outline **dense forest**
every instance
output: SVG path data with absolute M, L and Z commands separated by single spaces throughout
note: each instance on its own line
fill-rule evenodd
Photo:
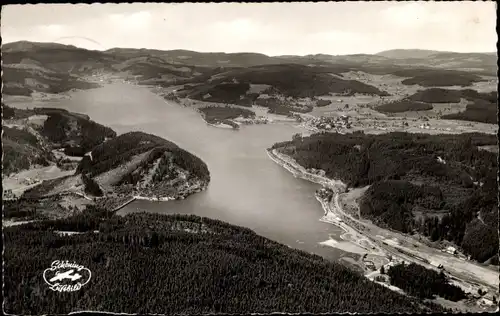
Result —
M 15 199 L 13 200 L 6 200 L 2 201 L 3 211 L 3 217 L 6 219 L 11 219 L 34 220 L 39 220 L 48 219 L 40 210 L 41 207 L 38 207 L 38 203 L 28 199 Z
M 48 138 L 51 142 L 60 144 L 64 147 L 68 147 L 67 154 L 81 154 L 78 156 L 82 156 L 87 152 L 91 150 L 96 146 L 102 143 L 105 139 L 115 137 L 116 133 L 110 128 L 94 122 L 84 117 L 82 118 L 79 114 L 75 114 L 68 112 L 64 112 L 57 109 L 45 109 L 35 111 L 40 114 L 49 115 L 43 126 L 43 128 L 40 133 L 44 136 Z M 69 145 L 74 143 L 78 144 L 77 146 Z M 73 128 L 76 124 L 77 128 Z
M 481 262 L 488 261 L 498 264 L 498 216 L 497 155 L 491 152 L 480 150 L 476 147 L 489 144 L 494 146 L 497 142 L 496 136 L 474 133 L 455 135 L 436 135 L 401 133 L 392 133 L 380 135 L 366 135 L 360 132 L 347 135 L 334 133 L 318 134 L 273 145 L 273 147 L 292 157 L 305 168 L 323 169 L 328 177 L 341 180 L 351 187 L 371 185 L 360 202 L 360 213 L 380 225 L 407 233 L 420 232 L 434 241 L 443 240 L 451 241 L 461 247 L 464 252 Z
M 233 77 L 242 82 L 249 82 L 253 84 L 264 84 L 269 85 L 280 91 L 284 96 L 288 96 L 300 98 L 327 95 L 331 93 L 337 93 L 349 95 L 354 95 L 355 93 L 385 96 L 389 94 L 374 87 L 355 80 L 346 80 L 331 76 L 329 69 L 320 67 L 311 67 L 295 64 L 282 64 L 280 65 L 272 65 L 249 67 L 243 70 L 236 70 L 226 76 Z
M 256 105 L 268 108 L 269 113 L 281 115 L 290 115 L 294 112 L 305 113 L 313 111 L 313 106 L 307 106 L 301 105 L 292 101 L 288 101 L 282 100 L 276 97 L 270 97 L 268 98 L 258 98 L 255 102 Z M 273 91 L 269 91 L 268 94 L 274 94 L 278 92 Z M 273 90 L 272 88 L 268 90 Z
M 481 122 L 483 123 L 496 124 L 498 123 L 498 105 L 496 100 L 491 102 L 486 100 L 478 99 L 467 104 L 465 111 L 458 113 L 445 115 L 441 117 L 444 119 L 459 120 Z
M 496 102 L 497 98 L 497 94 L 496 91 L 488 93 L 480 93 L 475 90 L 469 89 L 464 89 L 458 90 L 454 89 L 432 88 L 428 88 L 430 89 L 421 90 L 410 96 L 407 98 L 413 101 L 417 101 L 429 103 L 459 103 L 462 98 L 472 101 L 477 99 L 486 100 L 492 102 Z
M 94 148 L 91 153 L 91 159 L 88 155 L 84 157 L 78 167 L 77 172 L 87 174 L 91 177 L 115 168 L 122 164 L 131 160 L 133 156 L 155 150 L 172 153 L 175 163 L 192 174 L 200 178 L 200 180 L 209 180 L 209 172 L 206 165 L 202 160 L 188 152 L 180 148 L 175 144 L 157 136 L 140 132 L 128 132 L 110 140 Z
M 210 106 L 208 107 L 200 108 L 199 110 L 204 116 L 206 122 L 211 123 L 217 123 L 226 120 L 230 119 L 234 119 L 238 117 L 251 118 L 255 118 L 255 113 L 251 110 L 233 107 L 227 106 L 222 107 L 214 106 Z
M 327 100 L 320 99 L 318 100 L 317 100 L 315 105 L 317 106 L 315 107 L 322 107 L 330 105 L 332 102 L 331 100 Z
M 84 185 L 84 192 L 88 195 L 100 197 L 104 195 L 103 191 L 102 190 L 96 181 L 85 174 L 82 174 L 82 181 Z
M 408 294 L 423 299 L 433 299 L 436 295 L 452 301 L 457 301 L 465 298 L 466 296 L 462 289 L 454 285 L 450 284 L 446 276 L 442 271 L 438 273 L 437 271 L 426 269 L 425 267 L 412 263 L 406 266 L 403 262 L 388 269 L 387 274 L 390 278 L 390 284 L 400 288 Z
M 201 84 L 193 85 L 185 85 L 184 89 L 179 91 L 179 96 L 188 96 L 194 99 L 212 102 L 238 104 L 236 105 L 250 106 L 257 98 L 259 93 L 249 93 L 251 84 L 268 85 L 279 94 L 286 97 L 302 98 L 333 94 L 354 95 L 355 93 L 373 95 L 387 96 L 388 93 L 371 86 L 355 80 L 347 80 L 331 76 L 332 67 L 311 67 L 295 64 L 281 64 L 279 65 L 267 65 L 233 69 L 219 74 L 208 82 L 192 81 Z
M 189 215 L 134 214 L 121 217 L 101 209 L 90 207 L 82 213 L 63 220 L 46 220 L 4 229 L 4 289 L 5 296 L 4 309 L 10 314 L 60 314 L 78 310 L 89 310 L 132 313 L 184 314 L 270 312 L 356 312 L 367 313 L 378 312 L 395 313 L 443 312 L 442 308 L 433 304 L 424 305 L 416 299 L 406 297 L 391 291 L 336 263 L 331 263 L 318 256 L 295 250 L 262 237 L 248 229 L 230 225 L 220 221 Z M 50 290 L 41 276 L 54 260 L 68 260 L 87 267 L 92 273 L 91 281 L 78 291 L 62 294 Z M 82 234 L 63 236 L 56 234 L 55 230 L 81 232 Z
M 425 87 L 457 86 L 469 86 L 476 82 L 484 80 L 479 76 L 475 74 L 462 71 L 428 69 L 424 70 L 420 70 L 418 74 L 415 74 L 415 70 L 409 69 L 395 72 L 394 75 L 405 77 L 405 74 L 410 74 L 411 78 L 406 79 L 402 81 L 402 84 L 407 85 L 419 85 Z
M 421 90 L 406 99 L 416 102 L 437 103 L 456 103 L 460 102 L 462 98 L 469 101 L 464 112 L 444 115 L 440 118 L 447 119 L 460 120 L 480 122 L 493 124 L 497 124 L 497 112 L 498 108 L 497 103 L 497 92 L 481 93 L 471 89 L 455 90 L 451 89 L 433 88 Z M 432 107 L 429 103 L 430 110 Z
M 189 78 L 193 75 L 191 71 L 183 71 L 182 66 L 176 69 L 174 65 L 167 63 L 163 60 L 159 58 L 149 57 L 145 61 L 141 61 L 135 62 L 121 69 L 121 71 L 126 71 L 132 75 L 139 76 L 138 80 L 145 80 L 157 78 L 161 78 L 168 75 L 172 76 L 174 78 Z
M 210 102 L 229 104 L 233 104 L 250 107 L 258 96 L 258 94 L 252 93 L 247 93 L 250 88 L 250 83 L 229 83 L 221 82 L 221 83 L 206 85 L 202 85 L 189 92 L 188 96 L 193 99 Z
M 414 101 L 407 99 L 396 101 L 380 105 L 374 109 L 380 112 L 391 113 L 395 113 L 411 111 L 423 111 L 432 110 L 433 106 L 430 104 L 422 102 Z
M 34 91 L 27 87 L 11 86 L 4 86 L 2 89 L 2 93 L 3 93 L 6 95 L 12 95 L 27 96 L 31 96 L 31 93 Z

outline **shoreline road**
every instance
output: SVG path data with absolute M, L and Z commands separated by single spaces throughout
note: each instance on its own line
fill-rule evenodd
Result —
M 408 236 L 379 227 L 366 221 L 356 219 L 342 209 L 339 200 L 345 193 L 346 186 L 341 181 L 337 181 L 309 173 L 292 158 L 274 150 L 267 150 L 270 158 L 295 176 L 326 187 L 333 190 L 334 195 L 330 203 L 319 200 L 326 212 L 321 220 L 338 226 L 351 233 L 348 240 L 374 254 L 380 255 L 380 253 L 389 254 L 394 258 L 398 258 L 407 262 L 414 262 L 429 269 L 438 270 L 437 266 L 442 265 L 455 282 L 467 292 L 477 291 L 479 289 L 488 289 L 488 295 L 495 295 L 499 290 L 499 272 L 467 260 L 458 258 L 450 254 L 445 253 L 438 249 L 432 248 Z M 358 207 L 357 203 L 352 207 Z

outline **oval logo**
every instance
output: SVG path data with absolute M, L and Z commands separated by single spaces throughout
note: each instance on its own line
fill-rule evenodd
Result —
M 73 292 L 79 290 L 91 280 L 91 272 L 88 268 L 73 262 L 55 260 L 57 261 L 52 262 L 51 267 L 44 270 L 43 274 L 43 278 L 51 290 L 61 292 Z

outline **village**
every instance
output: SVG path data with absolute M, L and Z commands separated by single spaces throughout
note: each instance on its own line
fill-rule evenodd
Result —
M 329 117 L 327 116 L 322 116 L 316 117 L 309 115 L 302 115 L 297 113 L 291 116 L 296 119 L 296 121 L 302 124 L 306 128 L 313 131 L 318 132 L 330 132 L 334 130 L 339 132 L 343 129 L 351 129 L 352 124 L 349 120 L 349 116 L 345 115 L 339 116 L 340 117 L 334 116 Z

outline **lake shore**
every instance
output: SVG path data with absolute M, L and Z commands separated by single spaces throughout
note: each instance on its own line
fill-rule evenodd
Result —
M 353 218 L 343 210 L 338 199 L 346 193 L 335 191 L 331 201 L 326 200 L 316 196 L 325 212 L 321 221 L 333 224 L 341 228 L 346 232 L 340 238 L 366 250 L 366 254 L 381 258 L 388 258 L 392 264 L 400 262 L 415 263 L 432 270 L 436 270 L 435 264 L 441 264 L 446 267 L 447 274 L 454 279 L 454 283 L 466 292 L 473 292 L 480 288 L 487 288 L 488 293 L 498 293 L 498 287 L 498 274 L 488 268 L 467 260 L 460 259 L 436 249 L 428 247 L 400 233 L 386 230 L 372 224 L 363 223 Z M 292 159 L 276 152 L 268 150 L 269 155 L 273 160 L 298 177 L 320 184 L 332 183 L 319 176 L 308 173 Z M 376 283 L 374 277 L 379 274 L 377 265 L 376 270 L 364 273 L 367 278 Z M 337 242 L 329 242 L 328 246 L 336 247 Z M 398 241 L 390 244 L 391 238 Z M 384 264 L 385 268 L 389 268 L 389 264 Z
M 296 177 L 318 184 L 333 190 L 333 191 L 338 193 L 345 192 L 347 188 L 346 184 L 339 180 L 333 180 L 321 175 L 311 173 L 301 166 L 293 159 L 290 157 L 280 153 L 275 149 L 268 149 L 267 152 L 268 156 L 275 162 L 290 172 Z
M 339 195 L 347 191 L 347 185 L 339 180 L 333 180 L 326 177 L 308 172 L 305 168 L 301 166 L 292 158 L 284 154 L 280 153 L 275 149 L 269 150 L 268 148 L 267 152 L 270 158 L 275 162 L 290 172 L 296 177 L 324 186 L 332 190 L 334 194 L 331 201 L 326 200 L 320 197 L 316 193 L 315 197 L 321 205 L 325 215 L 319 221 L 334 225 L 342 229 L 345 232 L 340 236 L 343 241 L 351 243 L 352 247 L 343 246 L 344 251 L 349 247 L 352 253 L 360 253 L 360 250 L 373 255 L 385 256 L 385 252 L 356 230 L 343 220 L 339 214 L 343 213 L 336 209 L 340 207 L 339 202 Z

